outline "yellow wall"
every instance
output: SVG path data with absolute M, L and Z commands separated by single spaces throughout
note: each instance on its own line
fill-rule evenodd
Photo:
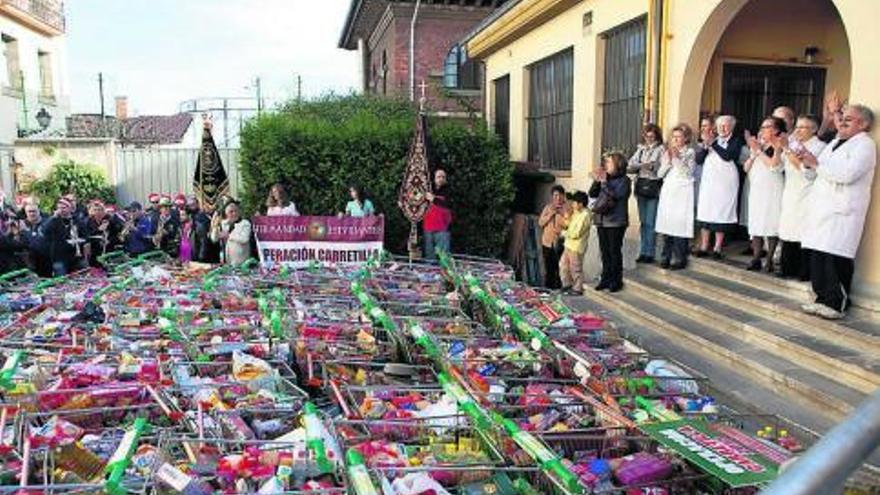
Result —
M 850 83 L 850 51 L 843 25 L 837 12 L 832 3 L 825 1 L 781 0 L 753 0 L 744 6 L 726 30 L 716 48 L 707 76 L 707 84 L 704 89 L 701 110 L 718 113 L 721 109 L 723 65 L 724 61 L 766 64 L 805 65 L 801 63 L 791 63 L 792 59 L 802 61 L 806 46 L 818 46 L 821 50 L 813 66 L 826 68 L 826 89 L 837 89 L 844 96 L 848 95 Z M 779 29 L 780 19 L 784 19 L 785 29 Z
M 826 83 L 826 89 L 837 89 L 853 101 L 868 105 L 880 114 L 880 65 L 877 51 L 880 46 L 880 31 L 875 23 L 880 16 L 880 1 L 868 0 L 666 0 L 668 4 L 668 31 L 662 109 L 662 127 L 666 130 L 681 120 L 696 125 L 703 100 L 713 109 L 720 105 L 720 58 L 786 58 L 802 56 L 804 46 L 816 45 L 823 49 L 818 62 L 831 64 Z M 559 0 L 524 0 L 495 23 L 505 27 L 505 35 L 492 43 L 491 26 L 468 43 L 470 55 L 485 60 L 487 86 L 486 115 L 493 120 L 494 93 L 491 80 L 510 74 L 510 150 L 512 160 L 527 160 L 526 106 L 528 93 L 526 66 L 568 47 L 574 47 L 574 99 L 572 169 L 571 174 L 557 173 L 559 183 L 569 188 L 585 189 L 589 184 L 588 172 L 600 154 L 602 74 L 603 67 L 602 46 L 599 34 L 647 13 L 650 0 L 583 0 L 546 20 L 521 21 L 542 4 L 559 6 Z M 874 198 L 857 264 L 855 302 L 880 309 L 880 251 L 876 244 L 880 236 L 880 182 L 879 178 L 874 185 Z M 593 12 L 593 24 L 583 28 L 583 14 Z M 519 22 L 526 27 L 513 34 L 509 27 Z M 838 14 L 846 33 L 840 29 L 835 10 Z M 880 130 L 873 133 L 880 141 Z M 628 235 L 637 235 L 632 227 Z M 637 223 L 637 216 L 632 214 L 633 223 Z M 714 59 L 716 70 L 710 70 Z

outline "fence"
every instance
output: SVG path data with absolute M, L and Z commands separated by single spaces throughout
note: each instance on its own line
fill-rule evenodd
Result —
M 199 148 L 169 149 L 131 148 L 118 148 L 116 153 L 115 170 L 114 174 L 116 185 L 117 200 L 119 204 L 127 204 L 133 201 L 144 202 L 151 192 L 165 193 L 178 193 L 191 194 L 193 190 L 193 180 Z M 240 180 L 239 173 L 239 148 L 222 148 L 218 151 L 229 179 L 230 193 L 234 198 L 238 196 Z

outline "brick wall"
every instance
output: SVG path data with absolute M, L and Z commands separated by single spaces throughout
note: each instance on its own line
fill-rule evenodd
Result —
M 480 9 L 429 5 L 421 7 L 416 28 L 415 72 L 416 98 L 421 94 L 418 85 L 423 81 L 427 84 L 428 108 L 432 111 L 463 112 L 471 108 L 479 112 L 481 108 L 481 98 L 477 96 L 460 97 L 464 104 L 457 98 L 445 98 L 442 93 L 444 62 L 452 46 L 458 42 L 492 11 L 488 9 Z M 388 54 L 388 71 L 387 94 L 409 97 L 409 56 L 410 28 L 413 10 L 412 5 L 396 5 L 391 7 L 391 24 L 381 33 L 376 33 L 370 56 L 371 83 L 374 92 L 381 94 L 381 59 L 383 50 Z M 372 67 L 376 67 L 377 74 L 372 74 Z

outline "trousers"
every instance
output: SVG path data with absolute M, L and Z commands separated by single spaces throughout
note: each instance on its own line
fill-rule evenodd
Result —
M 626 227 L 606 227 L 600 226 L 597 228 L 602 264 L 601 284 L 614 288 L 622 286 L 623 266 L 622 246 Z
M 837 311 L 843 312 L 851 304 L 849 299 L 854 271 L 854 260 L 824 252 L 816 251 L 810 251 L 811 279 L 812 287 L 817 296 L 815 302 L 829 307 Z

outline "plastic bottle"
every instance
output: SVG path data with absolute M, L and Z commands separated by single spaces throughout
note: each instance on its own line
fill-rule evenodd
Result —
M 663 392 L 679 394 L 690 394 L 695 395 L 699 393 L 699 388 L 696 381 L 683 370 L 679 367 L 664 360 L 652 360 L 645 366 L 645 372 L 648 376 L 660 378 L 656 380 L 658 388 Z

